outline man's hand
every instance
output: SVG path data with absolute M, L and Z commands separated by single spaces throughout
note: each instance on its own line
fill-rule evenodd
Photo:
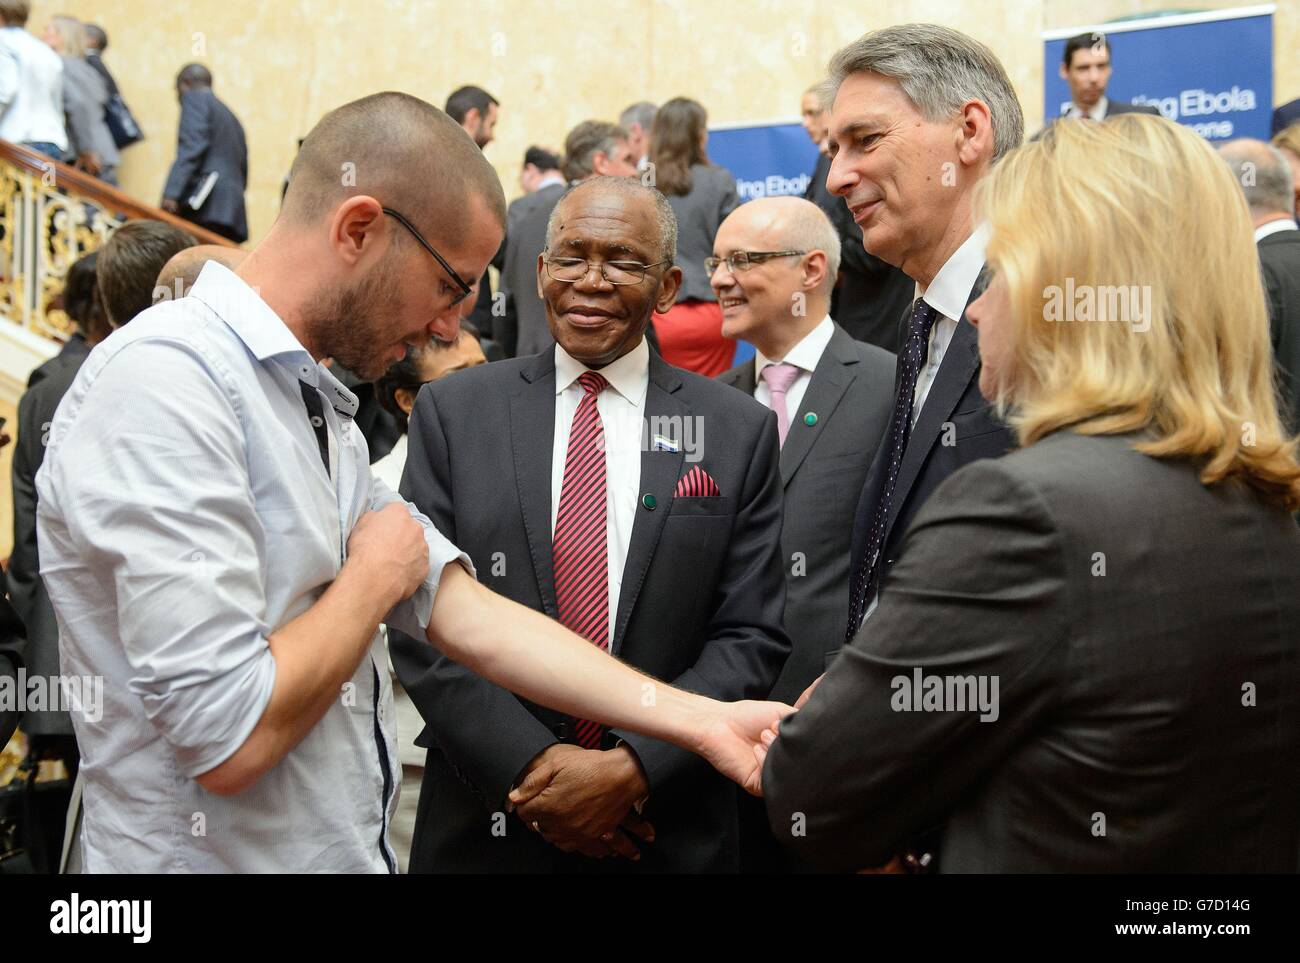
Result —
M 92 151 L 87 151 L 79 155 L 77 159 L 76 166 L 82 170 L 94 176 L 98 176 L 101 172 L 102 166 L 98 155 Z
M 561 742 L 541 752 L 525 770 L 525 777 L 508 798 L 520 819 L 558 849 L 598 858 L 614 854 L 638 861 L 641 853 L 631 837 L 653 842 L 654 828 L 636 813 L 633 805 L 649 795 L 649 787 L 635 755 L 625 747 L 606 751 L 588 750 Z
M 179 214 L 179 204 L 176 199 L 168 198 L 164 198 L 160 205 L 161 209 L 169 213 L 175 214 Z
M 392 503 L 380 510 L 367 512 L 358 520 L 347 541 L 348 561 L 373 577 L 379 590 L 396 594 L 388 608 L 411 596 L 427 578 L 429 571 L 428 549 L 422 526 L 414 520 L 403 503 Z
M 724 775 L 736 782 L 754 796 L 762 796 L 761 775 L 766 752 L 763 737 L 764 731 L 775 730 L 780 720 L 794 711 L 792 707 L 780 703 L 751 701 L 722 703 L 710 701 L 705 717 L 701 722 L 696 751 Z

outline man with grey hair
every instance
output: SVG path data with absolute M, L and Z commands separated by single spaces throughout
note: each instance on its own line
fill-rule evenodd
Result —
M 790 703 L 825 670 L 826 660 L 839 649 L 848 617 L 843 599 L 848 582 L 851 527 L 844 523 L 854 511 L 875 450 L 889 423 L 896 356 L 876 346 L 854 340 L 828 313 L 841 252 L 838 231 L 818 206 L 799 197 L 756 199 L 737 208 L 720 226 L 707 267 L 723 316 L 723 335 L 752 342 L 757 355 L 718 377 L 776 412 L 781 443 L 780 467 L 785 500 L 782 553 L 788 564 L 785 621 L 793 648 L 770 698 Z M 772 837 L 761 802 L 741 800 L 742 866 L 747 873 L 791 869 L 791 861 Z
M 536 258 L 545 245 L 546 224 L 565 188 L 565 183 L 556 181 L 513 201 L 508 210 L 507 236 L 501 271 L 501 290 L 504 295 L 504 312 L 493 322 L 493 336 L 507 357 L 534 355 L 554 342 L 548 328 L 544 307 L 536 291 Z M 626 131 L 613 123 L 590 120 L 579 124 L 566 136 L 562 169 L 565 179 L 574 183 L 595 176 L 634 176 L 635 164 Z
M 915 283 L 916 299 L 903 321 L 892 415 L 862 490 L 854 523 L 845 646 L 871 634 L 864 626 L 880 592 L 887 590 L 889 571 L 905 533 L 923 502 L 954 472 L 977 459 L 1002 456 L 1013 444 L 1012 435 L 980 393 L 976 330 L 964 316 L 983 272 L 985 232 L 975 224 L 972 204 L 976 186 L 994 163 L 1022 141 L 1023 115 L 1005 69 L 987 46 L 951 28 L 913 23 L 871 32 L 840 50 L 829 63 L 829 86 L 834 92 L 829 138 L 832 163 L 827 188 L 842 198 L 862 231 L 865 250 L 904 271 Z M 795 766 L 772 780 L 780 805 L 768 805 L 773 828 L 797 855 L 799 843 L 780 814 L 817 804 L 809 794 L 817 776 L 799 772 Z M 918 865 L 930 862 L 921 851 L 912 854 Z
M 1243 188 L 1255 230 L 1255 238 L 1264 279 L 1270 316 L 1271 338 L 1277 367 L 1281 406 L 1292 432 L 1300 431 L 1300 233 L 1293 215 L 1292 171 L 1286 158 L 1276 146 L 1243 137 L 1224 144 L 1219 149 Z
M 413 411 L 403 492 L 470 555 L 486 585 L 524 605 L 547 614 L 633 666 L 698 692 L 730 698 L 769 692 L 790 649 L 780 622 L 785 593 L 780 544 L 781 500 L 775 415 L 729 387 L 667 365 L 645 342 L 651 314 L 673 304 L 682 274 L 672 261 L 676 226 L 671 207 L 659 192 L 627 177 L 594 177 L 571 188 L 550 217 L 548 243 L 535 259 L 535 281 L 556 343 L 536 355 L 482 366 L 425 386 Z M 736 800 L 733 789 L 668 744 L 539 708 L 430 651 L 426 644 L 394 635 L 391 646 L 395 669 L 426 722 L 427 761 L 411 860 L 412 872 L 723 872 L 739 868 Z M 518 503 L 505 503 L 483 478 L 504 479 L 518 488 Z
M 618 123 L 627 133 L 628 142 L 633 154 L 638 171 L 643 169 L 647 161 L 649 151 L 651 134 L 658 107 L 653 102 L 643 101 L 629 106 L 620 114 Z

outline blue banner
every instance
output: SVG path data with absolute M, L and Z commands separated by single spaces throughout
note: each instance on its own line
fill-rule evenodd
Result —
M 1070 104 L 1069 88 L 1059 71 L 1067 38 L 1089 31 L 1104 32 L 1110 45 L 1113 72 L 1106 95 L 1109 99 L 1155 106 L 1168 118 L 1191 128 L 1213 142 L 1239 137 L 1269 138 L 1273 94 L 1273 46 L 1271 5 L 1199 14 L 1177 15 L 1051 31 L 1045 35 L 1045 121 L 1059 117 Z
M 803 196 L 818 158 L 818 151 L 799 122 L 726 128 L 710 130 L 707 150 L 712 162 L 729 170 L 736 179 L 738 192 L 742 202 L 761 197 L 788 195 Z

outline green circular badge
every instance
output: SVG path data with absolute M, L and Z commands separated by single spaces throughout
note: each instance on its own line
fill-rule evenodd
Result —
M 657 506 L 657 501 L 654 495 L 650 494 L 645 494 L 642 498 L 642 503 L 645 508 L 650 511 L 654 511 Z
M 817 414 L 813 412 L 810 412 L 805 415 L 804 420 L 805 424 L 809 426 L 814 426 L 817 422 L 818 418 Z

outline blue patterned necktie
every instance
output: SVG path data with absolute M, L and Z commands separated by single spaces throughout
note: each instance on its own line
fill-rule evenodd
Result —
M 858 631 L 868 603 L 878 586 L 885 531 L 899 471 L 910 433 L 913 398 L 919 374 L 927 356 L 930 334 L 939 313 L 921 298 L 914 303 L 907 335 L 899 359 L 898 389 L 889 431 L 884 483 L 873 513 L 865 552 L 857 569 L 852 575 L 849 616 L 844 645 L 849 644 Z

